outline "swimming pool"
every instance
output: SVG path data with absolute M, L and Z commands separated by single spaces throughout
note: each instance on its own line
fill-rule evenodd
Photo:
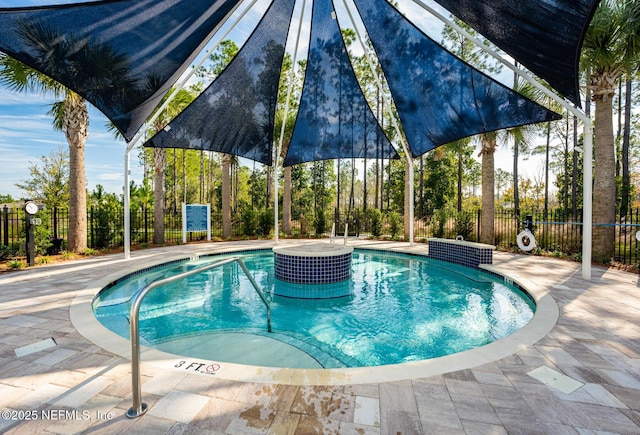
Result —
M 349 296 L 321 300 L 289 298 L 275 295 L 274 288 L 287 284 L 275 280 L 273 272 L 273 255 L 269 249 L 243 253 L 242 257 L 255 279 L 271 300 L 273 333 L 266 332 L 266 309 L 249 282 L 234 263 L 192 277 L 185 284 L 156 289 L 145 299 L 140 312 L 141 343 L 170 353 L 214 360 L 275 367 L 330 368 L 376 366 L 428 359 L 476 348 L 509 335 L 525 325 L 533 316 L 535 306 L 529 297 L 500 278 L 485 273 L 420 256 L 358 249 L 354 252 L 351 281 L 332 285 L 337 294 L 344 294 L 347 285 Z M 93 301 L 94 314 L 104 326 L 124 337 L 129 335 L 128 315 L 132 296 L 149 282 L 237 254 L 207 256 L 156 267 L 121 279 L 105 287 Z

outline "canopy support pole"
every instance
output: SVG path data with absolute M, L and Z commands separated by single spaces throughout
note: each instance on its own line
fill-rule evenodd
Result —
M 414 213 L 415 215 L 414 206 L 415 208 L 414 199 L 414 192 L 415 188 L 414 177 L 415 170 L 414 166 L 414 162 L 412 156 L 409 152 L 409 150 L 406 150 L 406 155 L 409 171 L 409 217 L 410 223 L 409 232 L 410 246 L 414 246 Z
M 582 263 L 582 279 L 591 280 L 592 240 L 592 164 L 593 132 L 591 119 L 585 113 L 544 86 L 524 71 L 505 59 L 494 50 L 484 44 L 468 32 L 420 0 L 412 0 L 418 5 L 447 25 L 453 28 L 459 33 L 472 42 L 478 47 L 506 66 L 533 86 L 581 120 L 584 125 L 583 179 L 583 218 Z
M 274 239 L 275 243 L 279 243 L 279 212 L 278 189 L 279 168 L 278 161 L 281 154 L 286 126 L 287 117 L 289 110 L 292 88 L 293 78 L 296 66 L 298 49 L 301 36 L 302 24 L 306 6 L 306 0 L 303 0 L 300 13 L 300 18 L 294 50 L 292 58 L 292 64 L 288 79 L 287 93 L 280 134 L 274 162 Z
M 205 53 L 201 58 L 184 77 L 177 86 L 173 89 L 164 102 L 143 125 L 132 139 L 127 145 L 124 157 L 124 241 L 124 255 L 125 259 L 130 259 L 130 247 L 131 243 L 130 236 L 131 227 L 130 218 L 130 153 L 137 143 L 147 132 L 147 126 L 153 123 L 169 105 L 177 95 L 179 91 L 183 89 L 186 84 L 205 62 L 213 52 L 228 35 L 255 4 L 258 0 L 253 0 L 241 14 L 240 14 L 228 29 Z
M 127 147 L 124 157 L 124 238 L 123 242 L 124 244 L 124 254 L 126 260 L 130 258 L 131 235 L 130 212 L 130 152 L 131 151 L 130 147 Z
M 592 243 L 592 189 L 593 135 L 592 125 L 589 118 L 587 117 L 588 122 L 584 121 L 583 180 L 583 233 L 582 256 L 582 278 L 587 281 L 591 279 Z
M 409 236 L 410 246 L 414 246 L 414 167 L 413 156 L 400 129 L 395 117 L 391 111 L 392 103 L 389 97 L 385 92 L 382 84 L 376 73 L 376 69 L 368 55 L 367 45 L 365 44 L 358 27 L 355 22 L 350 9 L 346 3 L 346 0 L 343 0 L 343 4 L 347 12 L 358 39 L 365 54 L 368 65 L 375 80 L 377 88 L 387 104 L 393 126 L 397 133 L 403 150 L 407 159 L 409 183 Z M 366 172 L 364 176 L 366 177 Z

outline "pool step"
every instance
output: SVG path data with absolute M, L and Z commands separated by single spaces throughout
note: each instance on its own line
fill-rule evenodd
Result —
M 288 335 L 276 332 L 268 333 L 261 331 L 218 331 L 177 337 L 154 343 L 152 347 L 173 354 L 200 358 L 215 361 L 270 367 L 305 368 L 334 368 L 347 367 L 344 363 L 318 348 Z

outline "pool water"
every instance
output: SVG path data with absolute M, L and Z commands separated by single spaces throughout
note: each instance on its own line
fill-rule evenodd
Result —
M 228 264 L 153 291 L 146 296 L 140 311 L 141 344 L 181 355 L 220 361 L 247 363 L 259 360 L 259 365 L 279 367 L 323 367 L 327 368 L 376 366 L 428 359 L 479 347 L 509 335 L 522 327 L 533 317 L 535 305 L 528 296 L 502 279 L 479 271 L 419 256 L 356 249 L 353 254 L 352 279 L 343 283 L 317 285 L 316 290 L 343 295 L 346 288 L 351 295 L 325 299 L 299 299 L 274 295 L 274 286 L 298 286 L 274 279 L 274 258 L 271 250 L 242 253 L 241 257 L 271 303 L 272 333 L 267 332 L 266 307 L 237 263 Z M 129 337 L 129 311 L 132 297 L 148 283 L 237 254 L 209 256 L 155 268 L 123 279 L 102 290 L 93 302 L 94 313 L 102 324 L 123 337 Z M 287 362 L 287 352 L 280 349 L 293 349 L 310 361 Z M 231 347 L 241 345 L 244 339 L 247 344 L 232 352 Z

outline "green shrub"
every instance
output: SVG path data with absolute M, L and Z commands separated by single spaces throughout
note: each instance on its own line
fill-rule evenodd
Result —
M 261 212 L 258 217 L 258 227 L 260 235 L 265 236 L 263 237 L 268 237 L 271 231 L 274 226 L 274 209 L 268 209 Z
M 0 245 L 0 260 L 5 260 L 10 258 L 14 256 L 16 253 L 10 246 Z
M 323 235 L 326 231 L 327 227 L 327 223 L 325 214 L 324 210 L 320 209 L 318 210 L 317 210 L 314 222 L 316 237 L 319 237 Z
M 41 225 L 36 225 L 34 229 L 34 235 L 35 253 L 38 255 L 42 255 L 46 254 L 48 250 L 52 245 L 51 238 L 53 233 L 49 230 L 48 225 L 49 220 L 48 215 L 42 212 L 37 216 L 41 221 Z
M 256 212 L 252 209 L 246 209 L 243 213 L 241 217 L 242 225 L 242 231 L 244 235 L 249 236 L 255 236 L 258 224 L 258 220 Z
M 467 211 L 461 211 L 456 214 L 455 221 L 455 228 L 456 236 L 462 236 L 464 240 L 468 240 L 473 231 L 474 227 L 474 217 L 473 212 Z
M 308 235 L 309 233 L 309 223 L 306 217 L 307 216 L 301 215 L 299 219 L 300 225 L 300 235 L 304 237 Z
M 50 258 L 47 256 L 41 256 L 36 259 L 36 263 L 40 265 L 48 264 L 50 262 Z
M 97 207 L 92 209 L 93 214 L 91 222 L 92 226 L 91 230 L 93 234 L 93 245 L 97 248 L 106 248 L 111 244 L 115 236 L 115 232 L 112 228 L 111 223 L 117 219 L 107 207 Z
M 380 237 L 382 233 L 383 223 L 383 218 L 382 214 L 380 210 L 376 208 L 367 210 L 367 215 L 370 225 L 370 229 L 372 236 L 376 237 Z
M 24 261 L 20 260 L 9 260 L 8 263 L 8 267 L 13 270 L 16 270 L 24 268 L 26 265 L 26 263 Z
M 388 215 L 388 219 L 389 223 L 391 236 L 393 240 L 399 238 L 402 228 L 402 218 L 399 213 L 395 212 L 390 212 Z
M 439 209 L 434 211 L 433 217 L 435 221 L 435 227 L 433 231 L 434 237 L 439 238 L 445 238 L 445 226 L 449 216 L 448 210 L 444 209 Z

